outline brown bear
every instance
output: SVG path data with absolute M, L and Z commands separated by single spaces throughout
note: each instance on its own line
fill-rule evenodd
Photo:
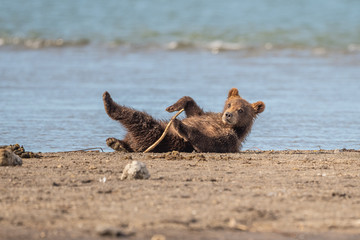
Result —
M 236 88 L 232 88 L 229 93 L 222 113 L 204 112 L 191 97 L 185 96 L 181 98 L 174 104 L 167 108 L 166 111 L 171 112 L 177 111 L 184 109 L 187 117 L 181 120 L 175 119 L 164 139 L 151 152 L 166 152 L 171 151 L 190 152 L 194 151 L 201 152 L 217 152 L 222 153 L 239 151 L 242 143 L 250 131 L 257 114 L 263 112 L 265 108 L 265 104 L 261 101 L 251 104 L 244 99 L 240 97 Z M 115 103 L 108 92 L 103 93 L 103 99 L 105 110 L 109 117 L 120 122 L 126 128 L 128 132 L 123 140 L 119 140 L 115 138 L 108 138 L 106 141 L 108 146 L 118 151 L 137 152 L 143 152 L 157 140 L 162 134 L 168 122 L 156 120 L 146 113 Z

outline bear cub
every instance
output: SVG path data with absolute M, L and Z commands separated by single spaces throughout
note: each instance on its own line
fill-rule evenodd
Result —
M 186 118 L 181 120 L 175 119 L 164 139 L 151 152 L 167 152 L 171 151 L 190 152 L 194 151 L 203 152 L 233 153 L 239 151 L 243 142 L 250 131 L 254 121 L 259 113 L 263 112 L 265 108 L 265 104 L 261 101 L 256 102 L 251 104 L 241 97 L 236 88 L 232 88 L 229 93 L 222 113 L 204 112 L 191 97 L 185 96 L 181 98 L 174 104 L 165 109 L 169 112 L 185 109 Z M 146 113 L 115 103 L 108 92 L 103 93 L 103 100 L 106 113 L 114 120 L 119 121 L 128 131 L 124 139 L 108 138 L 106 141 L 107 145 L 117 151 L 136 152 L 143 152 L 157 140 L 160 138 L 168 122 L 156 120 L 151 116 Z

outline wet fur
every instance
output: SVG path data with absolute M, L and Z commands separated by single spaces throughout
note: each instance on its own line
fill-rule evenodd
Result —
M 233 88 L 229 92 L 224 109 L 222 113 L 204 112 L 191 97 L 186 96 L 181 98 L 177 102 L 166 109 L 169 112 L 178 111 L 184 107 L 186 118 L 182 120 L 175 119 L 168 133 L 161 143 L 152 152 L 164 152 L 173 151 L 190 152 L 194 151 L 201 152 L 238 152 L 243 142 L 250 131 L 254 120 L 258 114 L 264 111 L 265 106 L 263 102 L 259 102 L 251 104 L 239 96 L 238 90 Z M 107 138 L 107 145 L 115 150 L 133 152 L 143 152 L 159 138 L 165 129 L 167 122 L 156 120 L 146 113 L 115 103 L 108 92 L 103 93 L 103 100 L 106 113 L 114 120 L 118 121 L 126 128 L 128 132 L 123 140 L 112 138 Z

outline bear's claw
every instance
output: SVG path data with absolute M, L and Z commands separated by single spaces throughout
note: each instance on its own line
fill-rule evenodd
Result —
M 167 113 L 168 112 L 172 112 L 176 111 L 173 106 L 170 106 L 166 108 Z

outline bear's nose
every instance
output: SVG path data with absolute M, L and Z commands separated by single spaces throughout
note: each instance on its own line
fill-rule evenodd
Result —
M 225 115 L 226 118 L 228 119 L 232 118 L 233 114 L 229 112 L 226 112 Z

